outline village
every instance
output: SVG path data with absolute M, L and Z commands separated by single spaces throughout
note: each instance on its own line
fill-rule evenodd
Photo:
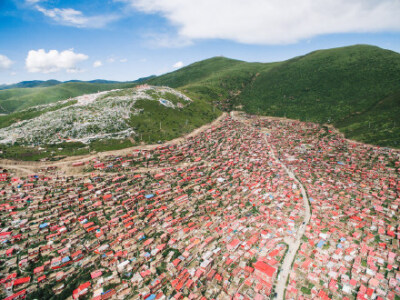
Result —
M 400 220 L 400 151 L 352 142 L 327 126 L 291 120 L 230 114 L 209 128 L 174 144 L 158 145 L 151 149 L 134 149 L 125 155 L 114 155 L 71 163 L 71 168 L 80 169 L 83 175 L 68 176 L 59 171 L 57 166 L 47 166 L 29 176 L 15 176 L 12 170 L 4 170 L 0 177 L 1 250 L 0 291 L 3 299 L 275 299 L 400 299 Z M 299 247 L 291 254 L 291 242 L 298 242 Z M 285 288 L 282 295 L 279 286 Z

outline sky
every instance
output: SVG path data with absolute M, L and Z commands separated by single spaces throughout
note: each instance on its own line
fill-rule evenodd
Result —
M 216 56 L 222 56 L 247 61 L 270 62 L 284 60 L 316 50 L 359 44 L 371 44 L 400 53 L 400 0 L 202 0 L 0 0 L 0 84 L 8 84 L 28 80 L 41 80 L 56 79 L 62 81 L 75 79 L 84 80 L 102 79 L 128 81 L 151 75 L 158 75 L 178 69 L 194 62 Z

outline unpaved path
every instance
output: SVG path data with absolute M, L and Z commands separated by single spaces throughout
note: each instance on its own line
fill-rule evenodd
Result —
M 95 159 L 101 159 L 107 156 L 113 155 L 118 156 L 124 156 L 131 153 L 135 150 L 150 150 L 162 146 L 177 144 L 181 143 L 186 139 L 192 137 L 217 125 L 229 114 L 224 113 L 212 122 L 196 129 L 187 135 L 168 141 L 163 144 L 155 144 L 143 145 L 117 150 L 95 153 L 97 154 L 90 154 L 78 156 L 70 156 L 55 162 L 48 161 L 44 162 L 32 162 L 4 159 L 0 159 L 0 167 L 7 169 L 12 170 L 15 175 L 20 176 L 24 176 L 35 173 L 40 169 L 52 166 L 57 167 L 57 171 L 69 175 L 82 175 L 82 167 L 72 167 L 73 162 L 86 162 Z
M 285 241 L 289 247 L 282 264 L 280 272 L 278 275 L 278 279 L 275 292 L 277 293 L 276 299 L 283 299 L 288 277 L 291 270 L 294 259 L 299 248 L 301 243 L 301 239 L 304 234 L 311 217 L 311 213 L 308 196 L 304 187 L 300 181 L 296 177 L 294 173 L 283 163 L 275 156 L 275 151 L 269 142 L 267 137 L 265 134 L 264 138 L 267 144 L 270 148 L 270 153 L 276 162 L 281 165 L 284 170 L 285 170 L 289 177 L 293 179 L 300 188 L 303 200 L 305 211 L 304 219 L 302 224 L 298 230 L 295 238 L 286 238 Z

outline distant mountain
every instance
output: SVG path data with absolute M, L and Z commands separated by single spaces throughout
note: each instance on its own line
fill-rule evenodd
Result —
M 153 75 L 145 77 L 144 77 L 137 79 L 134 81 L 133 82 L 137 83 L 141 83 L 149 80 L 150 79 L 157 77 L 155 76 L 157 75 Z
M 128 82 L 111 81 L 109 80 L 97 79 L 95 80 L 88 81 L 74 80 L 64 81 L 64 82 L 56 80 L 51 80 L 43 81 L 39 80 L 27 81 L 23 81 L 18 83 L 7 85 L 0 85 L 0 90 L 19 88 L 26 88 L 43 87 L 47 87 L 57 85 L 64 83 L 76 82 L 93 83 L 107 84 L 118 83 L 130 83 Z M 151 77 L 149 77 L 144 78 L 147 79 Z
M 0 90 L 18 88 L 24 88 L 43 87 L 47 87 L 55 85 L 61 84 L 62 82 L 55 80 L 39 81 L 41 80 L 36 80 L 32 81 L 23 81 L 18 83 L 7 85 L 0 85 Z
M 170 73 L 146 81 L 155 85 L 168 85 L 185 91 L 193 97 L 203 98 L 217 103 L 223 108 L 229 110 L 239 106 L 249 113 L 285 117 L 307 121 L 333 124 L 349 137 L 365 142 L 385 146 L 400 147 L 400 122 L 396 120 L 400 114 L 399 96 L 400 92 L 400 54 L 395 52 L 368 45 L 356 45 L 354 46 L 317 51 L 285 61 L 276 63 L 249 63 L 221 57 L 217 57 L 198 62 Z
M 82 95 L 96 92 L 121 88 L 127 88 L 135 86 L 135 83 L 110 83 L 82 82 L 78 81 L 76 82 L 58 83 L 60 84 L 45 87 L 39 86 L 31 88 L 17 88 L 2 90 L 0 92 L 0 113 L 10 113 L 28 108 L 34 106 L 42 104 L 46 104 Z

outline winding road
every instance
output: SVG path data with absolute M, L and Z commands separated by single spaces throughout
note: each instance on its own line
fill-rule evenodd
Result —
M 311 213 L 309 204 L 309 200 L 305 189 L 301 182 L 299 181 L 291 170 L 276 157 L 273 147 L 270 144 L 265 134 L 264 138 L 266 142 L 270 149 L 270 153 L 276 162 L 281 165 L 284 170 L 285 170 L 289 177 L 293 179 L 300 188 L 304 204 L 305 209 L 305 213 L 302 225 L 301 225 L 296 234 L 295 239 L 291 238 L 285 238 L 285 242 L 288 244 L 289 248 L 281 266 L 280 272 L 278 275 L 278 279 L 275 291 L 276 291 L 276 299 L 284 299 L 284 294 L 286 287 L 288 277 L 291 270 L 294 259 L 299 248 L 301 243 L 301 239 L 304 234 L 311 217 Z

